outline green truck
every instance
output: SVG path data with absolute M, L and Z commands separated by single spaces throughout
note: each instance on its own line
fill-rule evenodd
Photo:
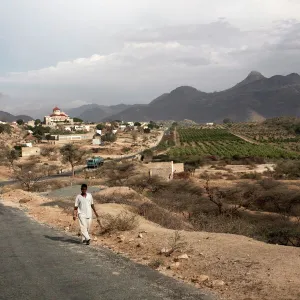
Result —
M 104 161 L 104 158 L 100 157 L 91 157 L 93 158 L 89 158 L 86 162 L 87 166 L 87 168 L 97 168 L 102 165 L 103 165 Z

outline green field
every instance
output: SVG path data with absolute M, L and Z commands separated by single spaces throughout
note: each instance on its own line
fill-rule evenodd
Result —
M 271 145 L 261 144 L 256 145 L 245 141 L 234 135 L 225 129 L 211 129 L 189 128 L 178 128 L 177 131 L 180 141 L 180 146 L 177 146 L 170 149 L 168 153 L 170 157 L 178 158 L 192 156 L 203 156 L 212 155 L 221 158 L 246 157 L 260 157 L 272 159 L 278 159 L 282 158 L 287 159 L 296 159 L 300 158 L 300 154 L 292 151 L 288 151 Z

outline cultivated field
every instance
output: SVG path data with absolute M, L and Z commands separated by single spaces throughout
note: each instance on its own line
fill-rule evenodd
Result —
M 288 159 L 295 159 L 300 157 L 300 154 L 293 151 L 287 151 L 278 147 L 274 147 L 273 145 L 259 144 L 253 144 L 242 139 L 234 135 L 225 129 L 203 129 L 195 127 L 193 128 L 180 128 L 176 130 L 179 136 L 180 146 L 176 146 L 169 150 L 169 156 L 176 158 L 191 156 L 204 156 L 211 155 L 216 156 L 219 158 L 249 157 L 259 157 L 273 159 L 277 159 L 281 158 Z

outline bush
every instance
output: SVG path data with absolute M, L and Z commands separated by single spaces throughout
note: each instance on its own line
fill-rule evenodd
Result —
M 123 231 L 127 231 L 135 229 L 138 225 L 138 219 L 137 215 L 130 213 L 126 211 L 122 211 L 122 212 L 115 216 L 109 214 L 105 214 L 101 216 L 101 220 L 103 225 L 103 233 L 112 232 Z
M 117 135 L 109 132 L 101 136 L 101 140 L 104 142 L 115 142 L 117 139 Z
M 153 193 L 158 192 L 159 190 L 167 188 L 168 184 L 167 182 L 162 180 L 159 176 L 151 176 L 143 175 L 141 176 L 133 177 L 129 179 L 126 185 L 130 187 L 139 193 L 141 193 L 147 190 L 147 191 L 151 191 Z
M 125 184 L 130 178 L 136 174 L 135 164 L 131 162 L 124 161 L 120 163 L 114 162 L 116 161 L 112 161 L 104 164 L 104 166 L 100 168 L 97 174 L 99 176 L 105 176 L 107 179 L 107 184 L 111 186 L 121 186 Z
M 153 269 L 157 269 L 161 266 L 163 265 L 163 261 L 159 259 L 155 259 L 153 260 L 150 262 L 149 262 L 148 266 Z
M 250 172 L 252 173 L 246 173 L 241 176 L 241 179 L 259 180 L 263 179 L 262 178 L 262 175 L 260 173 L 254 172 Z
M 300 177 L 300 161 L 283 161 L 278 163 L 274 171 L 275 171 L 275 174 L 274 175 L 276 179 L 299 179 Z
M 266 236 L 267 240 L 269 243 L 282 245 L 289 246 L 300 247 L 300 229 L 299 225 L 297 226 L 290 224 L 282 224 L 279 226 L 277 225 L 269 228 L 267 231 Z
M 195 227 L 198 230 L 210 232 L 216 232 L 223 233 L 236 234 L 248 236 L 253 236 L 255 230 L 255 226 L 240 217 L 226 215 L 224 214 L 220 215 L 204 214 L 199 214 L 193 218 L 193 223 Z
M 150 221 L 158 224 L 166 228 L 171 229 L 180 230 L 184 229 L 188 229 L 187 227 L 180 218 L 155 204 L 151 203 L 145 203 L 141 205 L 140 204 L 139 211 L 140 215 Z
M 132 193 L 125 194 L 121 193 L 113 193 L 109 195 L 104 195 L 96 193 L 96 194 L 93 195 L 94 200 L 98 202 L 96 203 L 112 203 L 129 205 L 133 205 L 132 199 L 133 201 L 137 196 L 136 194 Z
M 8 124 L 0 124 L 0 134 L 3 133 L 11 134 L 11 126 Z

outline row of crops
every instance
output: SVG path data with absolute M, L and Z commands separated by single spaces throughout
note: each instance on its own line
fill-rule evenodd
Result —
M 264 144 L 260 145 L 252 144 L 241 139 L 230 133 L 224 129 L 208 129 L 186 128 L 180 128 L 177 130 L 180 137 L 180 146 L 171 148 L 168 153 L 170 156 L 175 158 L 191 156 L 198 156 L 213 155 L 222 158 L 231 158 L 236 156 L 241 157 L 261 157 L 273 159 L 278 159 L 282 158 L 289 159 L 293 159 L 300 158 L 300 154 L 290 151 Z

